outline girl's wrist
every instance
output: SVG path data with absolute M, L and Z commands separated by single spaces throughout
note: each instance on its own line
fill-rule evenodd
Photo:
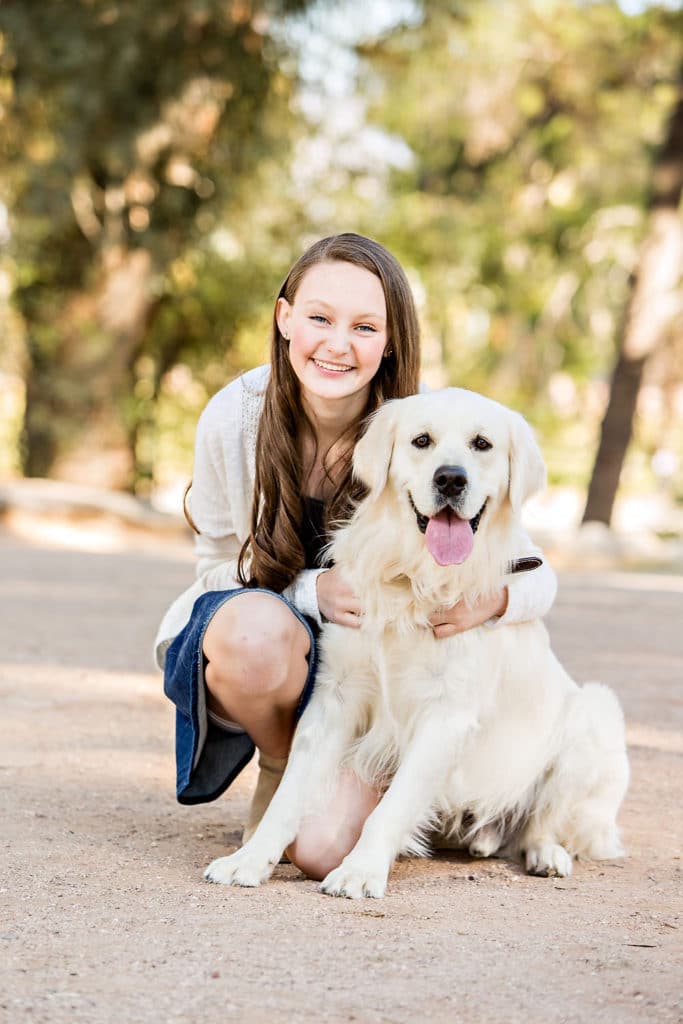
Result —
M 505 613 L 507 611 L 509 595 L 507 586 L 502 587 L 496 605 L 496 609 L 493 613 L 492 617 L 501 618 Z

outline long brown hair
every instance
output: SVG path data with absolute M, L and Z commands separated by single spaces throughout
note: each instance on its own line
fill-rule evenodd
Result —
M 271 372 L 258 429 L 256 453 L 256 469 L 250 534 L 242 548 L 239 560 L 239 578 L 242 585 L 263 587 L 280 593 L 305 566 L 305 553 L 301 539 L 303 474 L 302 437 L 306 429 L 316 436 L 304 410 L 299 381 L 292 368 L 288 353 L 288 344 L 281 333 L 274 312 L 271 345 Z M 368 270 L 380 279 L 385 295 L 389 349 L 371 383 L 366 409 L 358 421 L 350 426 L 341 464 L 335 463 L 335 484 L 326 465 L 327 478 L 333 488 L 326 506 L 326 523 L 340 521 L 348 516 L 353 500 L 360 495 L 351 475 L 351 454 L 367 418 L 386 400 L 414 394 L 419 386 L 419 326 L 412 294 L 404 270 L 387 249 L 370 239 L 350 232 L 324 238 L 311 246 L 294 264 L 277 294 L 292 305 L 302 278 L 309 269 L 322 262 L 346 262 Z

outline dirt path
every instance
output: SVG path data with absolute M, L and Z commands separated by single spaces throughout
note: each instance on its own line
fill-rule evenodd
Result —
M 550 624 L 556 650 L 578 680 L 599 677 L 616 689 L 627 711 L 633 779 L 622 817 L 629 857 L 625 861 L 577 865 L 570 880 L 529 879 L 515 864 L 446 854 L 431 861 L 404 860 L 395 868 L 385 901 L 351 902 L 324 897 L 291 866 L 277 868 L 275 880 L 262 890 L 236 890 L 204 884 L 200 873 L 208 861 L 236 843 L 254 774 L 249 768 L 231 793 L 214 804 L 182 809 L 173 796 L 172 713 L 151 664 L 151 640 L 160 612 L 191 577 L 190 553 L 129 551 L 103 555 L 37 547 L 0 532 L 0 763 L 3 865 L 0 910 L 0 1020 L 11 1022 L 250 1022 L 349 1021 L 584 1022 L 683 1021 L 682 948 L 683 576 L 565 573 Z

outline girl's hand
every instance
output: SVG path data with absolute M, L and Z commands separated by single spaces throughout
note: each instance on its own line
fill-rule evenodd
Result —
M 321 615 L 326 620 L 340 625 L 356 628 L 360 628 L 360 605 L 353 592 L 343 580 L 337 567 L 333 567 L 320 573 L 316 580 L 318 604 Z
M 462 601 L 448 609 L 439 609 L 430 619 L 434 636 L 438 638 L 446 638 L 480 625 L 484 623 L 494 616 L 502 616 L 507 608 L 508 595 L 507 588 L 503 587 L 497 594 L 490 598 L 480 599 L 470 609 Z

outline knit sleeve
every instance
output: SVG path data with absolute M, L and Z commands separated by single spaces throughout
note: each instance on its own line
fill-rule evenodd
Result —
M 243 378 L 239 387 L 235 385 L 218 394 L 208 405 L 200 418 L 196 434 L 195 459 L 190 511 L 200 533 L 194 541 L 197 560 L 197 575 L 206 590 L 230 589 L 240 585 L 237 579 L 237 564 L 242 544 L 248 535 L 253 486 L 253 461 L 255 457 L 256 439 L 266 376 L 259 369 Z M 316 586 L 320 568 L 300 572 L 282 594 L 300 611 L 320 623 Z
M 197 578 L 202 580 L 206 590 L 230 589 L 237 586 L 237 561 L 243 540 L 239 534 L 237 521 L 243 513 L 245 483 L 242 450 L 244 443 L 240 427 L 240 386 L 231 385 L 215 396 L 208 404 L 200 417 L 196 433 L 193 479 L 189 500 L 191 516 L 199 532 L 195 539 L 196 567 Z
M 306 569 L 299 573 L 288 587 L 283 591 L 283 595 L 302 613 L 314 619 L 319 625 L 323 625 L 318 606 L 316 583 L 319 574 L 324 571 L 323 567 L 313 569 Z
M 544 617 L 549 611 L 555 599 L 557 591 L 557 577 L 551 566 L 543 557 L 541 550 L 533 545 L 527 536 L 528 544 L 520 553 L 521 557 L 534 556 L 544 559 L 539 567 L 528 571 L 507 575 L 504 581 L 508 590 L 508 601 L 506 611 L 502 616 L 489 620 L 487 626 L 492 627 L 514 624 Z

